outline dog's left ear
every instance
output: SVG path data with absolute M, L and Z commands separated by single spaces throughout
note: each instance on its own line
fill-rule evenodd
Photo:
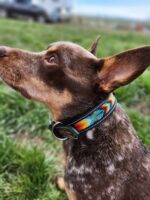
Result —
M 150 65 L 150 46 L 146 46 L 144 47 L 130 50 L 108 58 L 99 60 L 98 63 L 98 82 L 100 90 L 104 92 L 109 93 L 113 91 L 121 86 L 125 85 L 131 82 L 136 78 L 142 73 L 143 73 L 146 68 Z
M 94 55 L 96 55 L 97 48 L 100 40 L 100 36 L 98 36 L 89 49 L 90 52 Z

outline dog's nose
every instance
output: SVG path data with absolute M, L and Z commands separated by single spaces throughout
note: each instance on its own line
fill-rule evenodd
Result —
M 3 57 L 7 55 L 7 51 L 6 51 L 5 47 L 0 47 L 0 57 Z

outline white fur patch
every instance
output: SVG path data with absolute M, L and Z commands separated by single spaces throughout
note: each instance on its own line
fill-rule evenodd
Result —
M 79 175 L 82 175 L 88 173 L 88 174 L 92 174 L 93 173 L 92 168 L 86 167 L 84 164 L 79 167 L 76 167 L 74 166 L 69 170 L 68 171 L 69 174 L 75 173 Z
M 124 159 L 123 156 L 119 155 L 117 157 L 118 161 L 122 161 Z
M 150 164 L 148 163 L 142 163 L 142 165 L 146 170 L 147 171 L 149 172 L 150 170 Z
M 92 129 L 92 130 L 87 131 L 86 135 L 89 140 L 90 138 L 90 140 L 94 139 L 94 130 L 96 129 Z
M 69 187 L 72 191 L 74 188 L 73 184 L 71 183 L 70 182 Z
M 114 186 L 112 184 L 110 187 L 109 186 L 107 190 L 108 194 L 111 194 L 114 190 Z
M 120 116 L 117 112 L 115 115 L 117 122 L 120 122 L 122 120 L 122 116 Z
M 133 144 L 131 143 L 130 142 L 127 146 L 130 151 L 134 150 L 133 149 Z
M 111 164 L 107 167 L 107 171 L 109 175 L 112 175 L 115 170 L 115 168 L 114 164 Z

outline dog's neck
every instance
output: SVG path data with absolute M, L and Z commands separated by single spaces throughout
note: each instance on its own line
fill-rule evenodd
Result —
M 91 158 L 95 159 L 96 161 L 97 156 L 101 162 L 105 165 L 106 165 L 117 160 L 123 160 L 124 158 L 129 159 L 135 154 L 139 153 L 142 155 L 144 148 L 140 142 L 140 141 L 128 117 L 124 111 L 118 103 L 116 109 L 110 117 L 105 120 L 102 124 L 95 128 L 87 132 L 78 140 L 69 140 L 65 142 L 65 146 L 69 146 L 68 156 L 69 154 L 79 161 L 81 156 L 82 157 L 86 156 L 87 161 L 89 156 L 89 162 L 91 162 Z
M 132 155 L 132 152 L 143 149 L 145 147 L 139 148 L 141 144 L 139 139 L 134 128 L 133 128 L 132 124 L 127 115 L 121 106 L 117 104 L 115 111 L 102 123 L 98 126 L 88 131 L 84 134 L 77 140 L 69 140 L 65 142 L 71 149 L 74 149 L 71 154 L 77 156 L 77 160 L 81 155 L 86 154 L 90 155 L 90 151 L 92 156 L 95 155 L 101 156 L 101 160 L 105 160 L 108 162 L 109 159 L 114 159 L 114 155 L 120 159 L 127 157 Z M 91 95 L 88 100 L 88 97 L 84 98 L 80 98 L 80 102 L 78 101 L 73 105 L 67 106 L 62 113 L 62 115 L 59 120 L 63 122 L 74 117 L 79 115 L 83 112 L 84 113 L 87 109 L 91 108 L 100 102 L 104 101 L 108 97 L 103 95 L 96 94 L 98 95 Z

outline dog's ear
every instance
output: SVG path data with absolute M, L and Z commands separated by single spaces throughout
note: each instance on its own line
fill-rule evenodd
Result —
M 113 91 L 121 86 L 125 85 L 131 82 L 141 74 L 150 64 L 150 46 L 147 46 L 139 48 L 130 50 L 111 57 L 104 59 L 99 60 L 98 63 L 98 82 L 100 89 L 101 90 L 107 93 L 109 93 Z
M 98 36 L 89 49 L 90 52 L 94 55 L 96 55 L 97 48 L 101 37 L 99 36 Z

